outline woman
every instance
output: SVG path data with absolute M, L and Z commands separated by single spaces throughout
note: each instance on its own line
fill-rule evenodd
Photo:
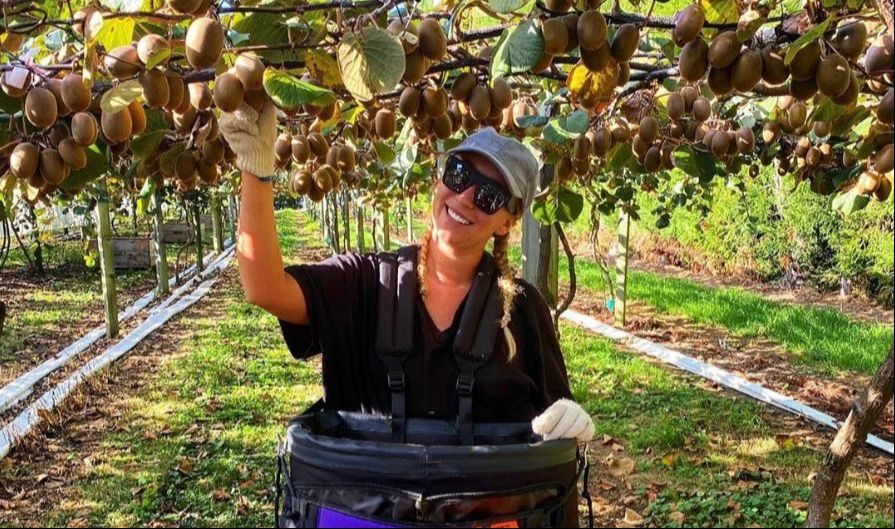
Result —
M 593 437 L 593 424 L 587 413 L 572 400 L 566 369 L 548 307 L 536 289 L 515 277 L 507 256 L 509 234 L 533 199 L 538 179 L 538 162 L 526 147 L 514 139 L 503 138 L 490 128 L 472 135 L 451 152 L 433 196 L 431 227 L 419 243 L 417 269 L 419 291 L 412 352 L 404 366 L 407 382 L 407 417 L 449 419 L 457 418 L 456 367 L 450 351 L 463 308 L 488 242 L 493 240 L 493 255 L 502 301 L 502 339 L 498 339 L 491 359 L 475 376 L 473 416 L 476 422 L 532 422 L 533 431 L 546 439 L 573 438 L 584 444 Z M 274 108 L 269 102 L 259 114 L 244 104 L 237 112 L 224 114 L 220 120 L 222 133 L 237 156 L 237 165 L 242 172 L 242 200 L 237 251 L 242 284 L 248 301 L 278 317 L 291 354 L 302 360 L 322 351 L 325 400 L 329 409 L 386 414 L 391 411 L 387 368 L 373 350 L 377 318 L 378 255 L 340 255 L 319 263 L 301 265 L 284 270 L 276 233 L 271 176 L 276 172 L 273 147 L 276 135 Z

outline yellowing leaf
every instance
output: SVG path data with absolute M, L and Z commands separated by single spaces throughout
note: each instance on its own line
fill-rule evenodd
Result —
M 725 24 L 729 24 L 738 22 L 740 14 L 737 0 L 700 0 L 699 4 L 703 9 L 706 21 L 712 23 Z
M 106 92 L 101 99 L 101 109 L 105 112 L 114 114 L 126 108 L 132 102 L 143 95 L 143 89 L 139 82 L 135 80 L 128 80 L 114 87 Z
M 598 107 L 609 103 L 613 98 L 618 79 L 619 70 L 616 62 L 611 58 L 606 67 L 598 72 L 590 72 L 583 63 L 579 63 L 572 68 L 567 79 L 567 86 L 574 99 L 586 108 L 600 110 Z
M 309 50 L 305 57 L 305 62 L 308 72 L 323 86 L 327 88 L 340 88 L 342 84 L 338 63 L 324 51 L 320 50 Z
M 625 511 L 624 523 L 630 526 L 641 526 L 644 522 L 644 518 L 639 514 L 632 510 L 628 508 Z

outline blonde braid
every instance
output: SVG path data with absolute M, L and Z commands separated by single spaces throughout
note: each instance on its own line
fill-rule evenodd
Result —
M 419 241 L 418 245 L 419 249 L 418 256 L 417 271 L 419 290 L 423 299 L 427 298 L 428 291 L 425 280 L 427 271 L 428 254 L 433 230 L 431 223 Z
M 502 299 L 503 313 L 500 325 L 503 330 L 508 348 L 508 362 L 513 362 L 517 352 L 515 340 L 509 328 L 517 288 L 515 279 L 517 270 L 509 262 L 509 234 L 501 236 L 494 236 L 492 253 L 499 274 L 498 281 Z

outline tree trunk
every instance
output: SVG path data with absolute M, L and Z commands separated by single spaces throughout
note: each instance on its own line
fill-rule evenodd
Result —
M 857 452 L 866 441 L 869 432 L 886 406 L 893 397 L 893 351 L 891 348 L 888 356 L 879 369 L 865 392 L 856 400 L 846 421 L 842 426 L 824 457 L 821 467 L 815 480 L 808 511 L 807 527 L 828 527 L 839 488 L 847 470 Z

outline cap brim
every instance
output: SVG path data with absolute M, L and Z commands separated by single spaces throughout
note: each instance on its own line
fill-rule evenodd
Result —
M 494 164 L 503 176 L 513 196 L 521 201 L 524 201 L 523 193 L 514 179 L 510 177 L 511 171 L 497 158 L 490 152 L 485 149 L 474 146 L 465 146 L 461 145 L 448 151 L 448 154 L 452 154 L 466 152 L 476 153 L 486 157 L 490 161 Z

